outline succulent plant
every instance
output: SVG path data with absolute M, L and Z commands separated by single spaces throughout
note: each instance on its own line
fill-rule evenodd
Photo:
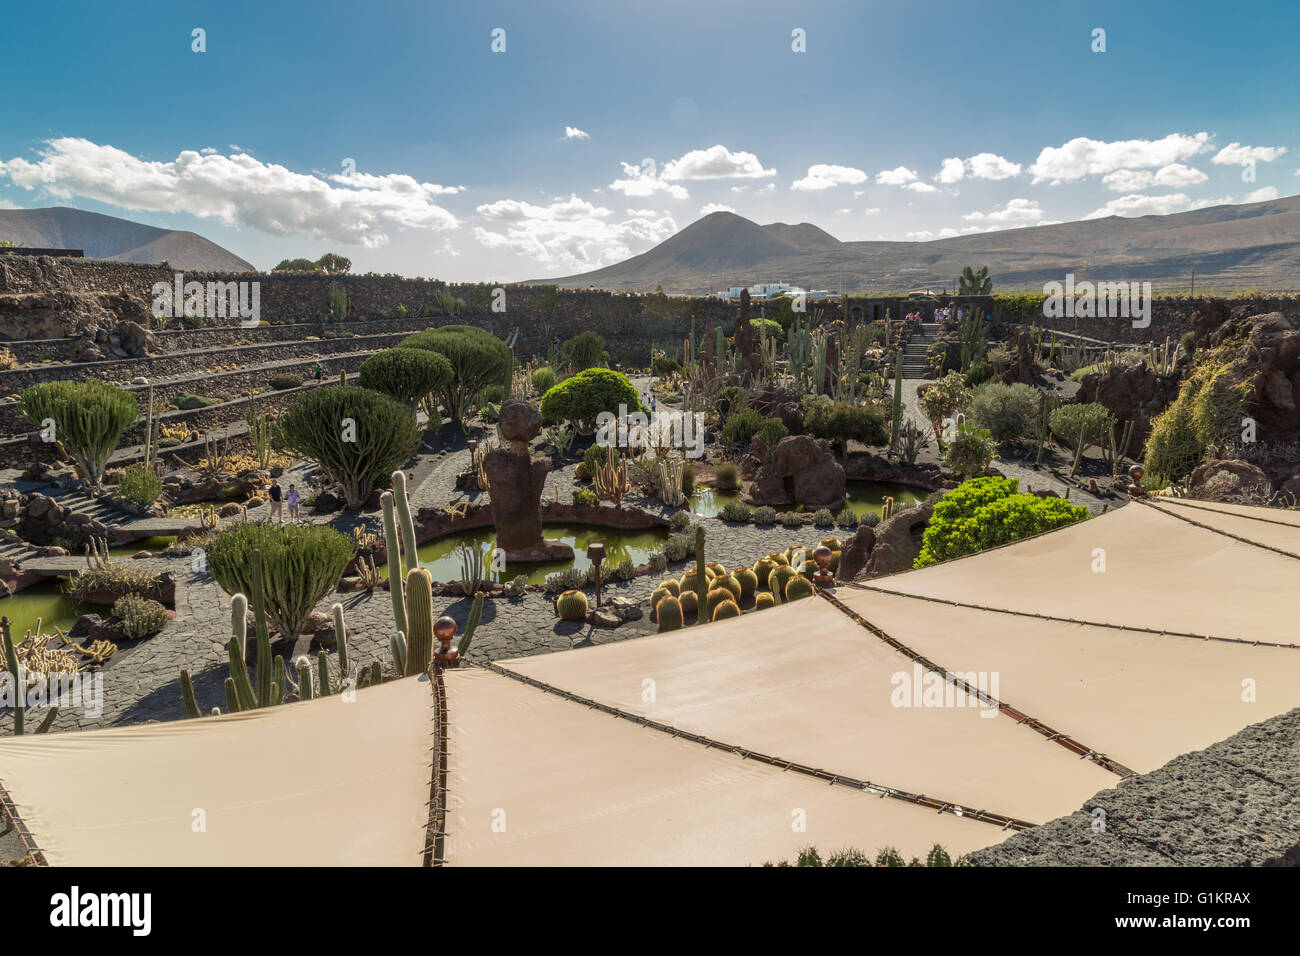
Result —
M 776 602 L 773 594 L 768 591 L 762 591 L 755 594 L 755 608 L 760 609 L 773 607 Z
M 759 583 L 757 575 L 754 570 L 746 567 L 741 567 L 732 572 L 730 576 L 740 586 L 740 597 L 745 598 L 752 596 L 756 592 Z
M 769 588 L 777 599 L 775 603 L 783 603 L 785 589 L 788 582 L 798 576 L 792 567 L 787 564 L 775 568 L 769 578 Z
M 675 579 L 670 578 L 660 582 L 658 587 L 665 589 L 674 596 L 679 596 L 681 588 L 679 581 Z
M 737 603 L 733 600 L 723 600 L 715 607 L 711 621 L 717 621 L 729 618 L 740 617 L 741 611 Z
M 697 593 L 693 590 L 682 590 L 678 599 L 683 614 L 696 614 L 698 609 L 698 598 Z
M 725 574 L 714 579 L 713 587 L 724 588 L 731 592 L 734 599 L 738 601 L 741 597 L 744 589 L 732 574 Z
M 814 586 L 807 578 L 801 575 L 792 576 L 785 585 L 784 592 L 784 597 L 787 602 L 812 596 L 814 592 Z
M 562 593 L 556 601 L 556 611 L 561 620 L 570 621 L 584 621 L 588 612 L 588 600 L 586 594 L 580 590 L 572 589 Z
M 777 566 L 775 561 L 770 557 L 764 557 L 757 560 L 752 569 L 756 579 L 757 587 L 767 587 L 770 574 Z
M 681 601 L 675 596 L 668 594 L 656 605 L 656 614 L 658 625 L 658 630 L 661 632 L 679 629 L 683 626 L 685 613 Z

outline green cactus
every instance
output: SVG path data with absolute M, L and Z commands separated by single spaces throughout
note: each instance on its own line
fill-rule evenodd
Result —
M 286 670 L 283 658 L 277 655 L 274 660 L 272 685 L 274 689 L 271 703 L 277 705 L 282 703 L 285 693 L 289 686 Z
M 720 602 L 713 611 L 712 621 L 718 621 L 730 618 L 739 617 L 742 611 L 734 600 L 728 599 Z
M 419 563 L 415 528 L 407 491 L 405 473 L 399 470 L 392 473 L 393 495 L 406 562 L 405 566 L 408 576 L 411 570 L 417 568 Z
M 696 572 L 694 579 L 694 585 L 697 608 L 703 608 L 710 613 L 712 609 L 708 603 L 709 579 L 705 557 L 705 532 L 703 524 L 696 525 L 695 542 Z M 697 624 L 707 623 L 709 618 L 708 613 L 697 613 Z
M 680 595 L 680 583 L 675 579 L 670 578 L 659 583 L 658 587 L 666 590 L 674 596 Z
M 243 656 L 240 652 L 237 640 L 233 636 L 227 644 L 230 678 L 234 681 L 237 701 L 238 706 L 234 709 L 239 711 L 256 709 L 259 705 L 251 683 Z
M 804 598 L 811 597 L 814 593 L 814 586 L 807 578 L 801 575 L 795 575 L 786 583 L 784 591 L 784 599 L 788 602 Z
M 393 662 L 398 674 L 405 675 L 406 655 L 406 643 L 404 633 L 399 631 L 390 636 L 390 652 L 392 656 Z
M 656 615 L 659 633 L 679 629 L 684 625 L 684 612 L 681 601 L 676 597 L 669 594 L 662 598 L 656 607 Z
M 193 718 L 200 718 L 202 714 L 198 707 L 191 678 L 188 670 L 182 669 L 180 673 L 180 680 L 183 700 L 188 715 Z
M 693 590 L 683 590 L 678 597 L 679 604 L 681 605 L 683 615 L 690 614 L 696 614 L 698 610 L 698 601 L 697 592 Z
M 580 590 L 572 589 L 564 592 L 559 596 L 556 602 L 556 611 L 561 620 L 574 622 L 585 620 L 588 612 L 588 601 L 585 593 Z
M 463 657 L 467 654 L 474 633 L 480 621 L 484 600 L 484 594 L 480 591 L 475 596 L 463 633 L 456 649 L 457 657 Z
M 755 609 L 769 608 L 775 606 L 776 601 L 772 592 L 766 591 L 755 594 Z
M 248 600 L 244 594 L 238 593 L 232 597 L 231 608 L 232 633 L 238 642 L 241 650 L 241 654 L 246 654 L 247 624 Z
M 297 666 L 299 693 L 300 700 L 305 701 L 314 698 L 311 670 L 309 663 L 301 659 Z
M 704 614 L 700 615 L 706 623 L 714 619 L 714 614 L 718 606 L 724 602 L 729 601 L 734 602 L 734 596 L 730 590 L 720 587 L 710 589 L 706 597 Z
M 891 450 L 898 451 L 900 444 L 903 418 L 902 418 L 903 350 L 901 346 L 897 351 L 894 378 L 894 391 L 891 409 L 891 430 L 890 434 Z
M 763 588 L 768 587 L 769 576 L 776 566 L 776 562 L 769 557 L 764 557 L 757 560 L 752 568 L 752 572 L 755 576 L 756 580 L 756 587 Z
M 328 660 L 328 653 L 323 650 L 319 652 L 317 660 L 318 684 L 318 692 L 317 696 L 323 697 L 331 695 L 331 684 L 329 675 Z
M 349 665 L 346 622 L 344 616 L 344 609 L 341 603 L 336 603 L 332 606 L 339 671 L 344 678 L 348 675 Z
M 411 676 L 427 671 L 432 660 L 433 648 L 433 629 L 434 617 L 432 603 L 432 578 L 427 569 L 417 567 L 409 572 L 406 581 L 406 591 L 408 630 L 405 635 L 407 644 L 405 675 Z
M 773 570 L 769 578 L 769 587 L 775 598 L 775 603 L 779 604 L 784 603 L 785 589 L 789 581 L 799 576 L 792 566 L 787 564 L 779 566 Z
M 397 526 L 394 514 L 394 497 L 392 492 L 384 492 L 381 496 L 381 504 L 383 515 L 383 525 L 387 555 L 389 592 L 393 610 L 395 625 L 398 631 L 405 633 L 407 628 L 400 548 Z
M 224 682 L 224 690 L 227 709 L 228 713 L 237 713 L 242 709 L 239 704 L 235 680 L 231 677 L 227 677 Z

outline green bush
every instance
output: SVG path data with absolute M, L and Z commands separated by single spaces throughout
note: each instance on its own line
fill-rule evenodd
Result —
M 505 343 L 483 329 L 460 325 L 451 325 L 419 332 L 401 341 L 398 347 L 422 349 L 442 354 L 451 365 L 452 375 L 449 381 L 435 390 L 439 402 L 453 421 L 465 425 L 470 408 L 483 388 L 491 384 L 504 384 L 511 372 L 512 362 L 510 351 Z
M 751 509 L 745 505 L 739 502 L 728 502 L 721 510 L 719 514 L 720 518 L 725 521 L 746 523 L 750 521 L 752 514 Z
M 361 387 L 387 395 L 413 412 L 423 400 L 438 390 L 446 388 L 452 377 L 452 368 L 446 357 L 435 351 L 413 348 L 394 348 L 382 351 L 370 356 L 361 363 L 358 380 Z
M 774 508 L 767 506 L 760 506 L 753 511 L 753 520 L 756 525 L 771 525 L 775 523 L 776 519 L 776 514 Z
M 685 534 L 674 534 L 665 543 L 664 552 L 668 560 L 675 563 L 685 560 L 694 548 L 693 536 L 689 536 Z
M 688 511 L 683 510 L 674 513 L 670 520 L 669 525 L 673 532 L 683 532 L 692 525 L 692 514 Z
M 504 385 L 494 384 L 483 387 L 479 395 L 479 401 L 481 405 L 498 405 L 505 400 L 506 394 L 506 389 Z
M 136 464 L 124 469 L 118 483 L 118 493 L 126 500 L 141 506 L 152 504 L 161 495 L 163 488 L 162 482 L 154 472 L 142 464 Z
M 843 528 L 857 528 L 860 522 L 858 515 L 850 508 L 846 506 L 840 511 L 836 517 L 836 523 Z
M 655 375 L 661 377 L 665 377 L 682 371 L 682 366 L 676 360 L 663 355 L 656 356 L 652 364 L 652 370 Z
M 541 401 L 541 411 L 545 425 L 564 421 L 573 422 L 581 431 L 594 431 L 597 417 L 604 411 L 616 416 L 624 405 L 629 413 L 636 411 L 649 412 L 641 403 L 639 394 L 626 376 L 614 370 L 599 368 L 592 368 L 581 372 L 554 386 L 545 393 Z
M 298 375 L 290 373 L 281 373 L 272 376 L 268 382 L 269 386 L 274 390 L 286 390 L 299 387 L 303 384 L 303 378 Z
M 714 485 L 715 489 L 725 491 L 737 488 L 740 482 L 740 473 L 738 465 L 733 462 L 722 462 L 713 467 Z
M 770 319 L 751 318 L 749 321 L 754 341 L 758 341 L 761 334 L 765 334 L 767 338 L 781 340 L 785 339 L 786 335 L 780 323 Z
M 1018 441 L 1031 435 L 1039 412 L 1039 401 L 1038 392 L 1030 386 L 1018 383 L 1013 385 L 991 382 L 977 387 L 972 394 L 969 403 L 969 421 L 975 428 L 987 430 L 995 441 L 999 443 Z
M 207 556 L 210 574 L 228 594 L 244 593 L 252 605 L 255 586 L 253 552 L 261 551 L 261 586 L 268 622 L 283 639 L 292 642 L 302 630 L 316 604 L 336 588 L 343 571 L 357 551 L 352 539 L 325 525 L 274 525 L 255 522 L 238 522 L 220 531 L 208 545 Z M 396 403 L 392 403 L 406 421 L 410 418 Z
M 919 401 L 929 421 L 941 421 L 953 413 L 966 411 L 971 397 L 971 390 L 966 387 L 963 376 L 956 372 L 951 372 L 919 392 Z
M 550 367 L 540 367 L 532 373 L 531 380 L 532 387 L 539 394 L 545 394 L 549 389 L 553 387 L 556 381 L 556 374 Z
M 820 509 L 813 514 L 813 525 L 820 528 L 831 527 L 834 523 L 834 516 L 829 509 Z
M 561 366 L 575 373 L 602 365 L 607 357 L 605 340 L 595 331 L 585 331 L 561 344 L 559 355 Z
M 1103 444 L 1115 423 L 1114 417 L 1106 407 L 1098 403 L 1063 405 L 1051 411 L 1049 418 L 1049 425 L 1052 433 L 1062 443 L 1072 448 L 1077 446 L 1082 430 L 1084 447 L 1090 444 Z
M 809 405 L 806 415 L 805 430 L 808 434 L 831 442 L 842 452 L 848 440 L 856 440 L 866 445 L 884 445 L 887 438 L 883 411 L 873 406 L 858 406 L 842 402 L 814 402 Z
M 572 493 L 572 501 L 575 506 L 597 506 L 599 503 L 599 498 L 595 492 L 587 488 L 575 488 Z
M 726 445 L 734 449 L 741 449 L 747 447 L 755 434 L 760 430 L 763 420 L 759 412 L 752 408 L 743 408 L 729 415 L 723 427 L 723 440 Z
M 962 422 L 956 434 L 945 447 L 943 456 L 944 464 L 951 470 L 963 477 L 970 477 L 986 469 L 997 452 L 997 444 L 987 430 L 977 429 Z
M 783 526 L 792 528 L 802 526 L 803 522 L 802 518 L 802 514 L 794 511 L 787 511 L 781 515 L 781 522 Z
M 19 405 L 26 422 L 43 431 L 53 424 L 52 437 L 79 466 L 93 485 L 100 486 L 104 469 L 121 436 L 139 417 L 139 404 L 134 394 L 96 379 L 78 382 L 60 381 L 36 384 L 22 391 Z
M 994 370 L 992 365 L 988 361 L 979 360 L 972 363 L 964 374 L 962 383 L 968 388 L 974 388 L 987 382 L 992 377 Z
M 1090 516 L 1087 509 L 1057 498 L 1043 498 L 1018 492 L 1018 480 L 987 477 L 969 480 L 943 496 L 936 505 L 924 533 L 922 549 L 913 566 L 920 568 L 1001 545 L 1079 521 Z
M 721 419 L 725 421 L 737 407 L 745 394 L 745 390 L 739 386 L 732 385 L 722 389 L 716 401 L 715 406 Z
M 1205 458 L 1210 448 L 1225 441 L 1239 427 L 1252 386 L 1251 380 L 1235 381 L 1228 373 L 1228 363 L 1211 359 L 1200 363 L 1190 377 L 1182 383 L 1178 396 L 1171 406 L 1153 420 L 1143 459 L 1153 488 L 1184 480 Z
M 276 443 L 286 451 L 317 462 L 328 477 L 342 486 L 347 508 L 352 511 L 360 507 L 374 489 L 383 485 L 394 470 L 404 464 L 417 446 L 420 431 L 408 408 L 384 394 L 353 386 L 332 386 L 312 389 L 300 395 L 275 424 Z
M 769 449 L 773 447 L 782 439 L 788 436 L 789 432 L 783 421 L 778 418 L 764 418 L 758 429 L 757 434 Z
M 186 392 L 182 392 L 177 395 L 174 403 L 179 410 L 194 410 L 218 404 L 218 399 L 196 395 Z
M 126 594 L 116 600 L 112 607 L 112 617 L 120 623 L 123 634 L 129 639 L 141 639 L 151 637 L 161 631 L 166 622 L 166 608 L 159 602 L 134 594 Z

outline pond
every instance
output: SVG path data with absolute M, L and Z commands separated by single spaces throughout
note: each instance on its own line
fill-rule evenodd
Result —
M 6 598 L 0 598 L 0 615 L 7 616 L 11 623 L 11 634 L 16 642 L 21 640 L 28 630 L 35 628 L 37 619 L 41 620 L 41 633 L 50 633 L 55 626 L 68 630 L 76 621 L 80 614 L 77 606 L 64 595 L 60 579 L 51 579 L 39 583 Z
M 141 551 L 159 552 L 164 550 L 177 540 L 176 536 L 156 536 L 154 537 L 142 538 L 131 542 L 113 547 L 109 549 L 109 554 L 114 557 L 131 556 Z
M 865 480 L 849 480 L 846 484 L 845 504 L 860 517 L 869 512 L 880 514 L 885 496 L 895 497 L 895 507 L 899 510 L 919 505 L 928 494 L 925 490 L 889 482 Z M 689 498 L 689 507 L 693 513 L 702 517 L 716 516 L 727 503 L 741 501 L 741 492 L 720 492 L 702 486 Z M 778 512 L 789 509 L 777 508 Z
M 568 543 L 574 550 L 574 560 L 532 564 L 508 565 L 504 572 L 491 573 L 485 566 L 485 578 L 507 582 L 520 574 L 527 574 L 529 584 L 542 584 L 548 575 L 573 567 L 584 571 L 592 565 L 585 552 L 591 542 L 604 542 L 606 549 L 606 565 L 616 565 L 625 560 L 631 560 L 634 565 L 645 564 L 652 553 L 661 550 L 669 535 L 668 529 L 662 528 L 640 532 L 616 530 L 574 525 L 555 525 L 543 527 L 543 537 Z M 478 549 L 486 555 L 495 545 L 495 529 L 484 529 L 452 535 L 419 546 L 418 551 L 421 566 L 427 568 L 435 580 L 444 582 L 457 581 L 461 576 L 461 556 L 457 549 L 464 544 Z M 387 577 L 387 562 L 378 568 L 382 576 Z

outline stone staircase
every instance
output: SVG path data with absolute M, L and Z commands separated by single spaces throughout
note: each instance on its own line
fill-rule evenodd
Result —
M 919 379 L 927 377 L 929 370 L 928 364 L 929 346 L 937 339 L 940 327 L 939 323 L 923 323 L 908 341 L 904 349 L 903 362 L 903 379 Z

